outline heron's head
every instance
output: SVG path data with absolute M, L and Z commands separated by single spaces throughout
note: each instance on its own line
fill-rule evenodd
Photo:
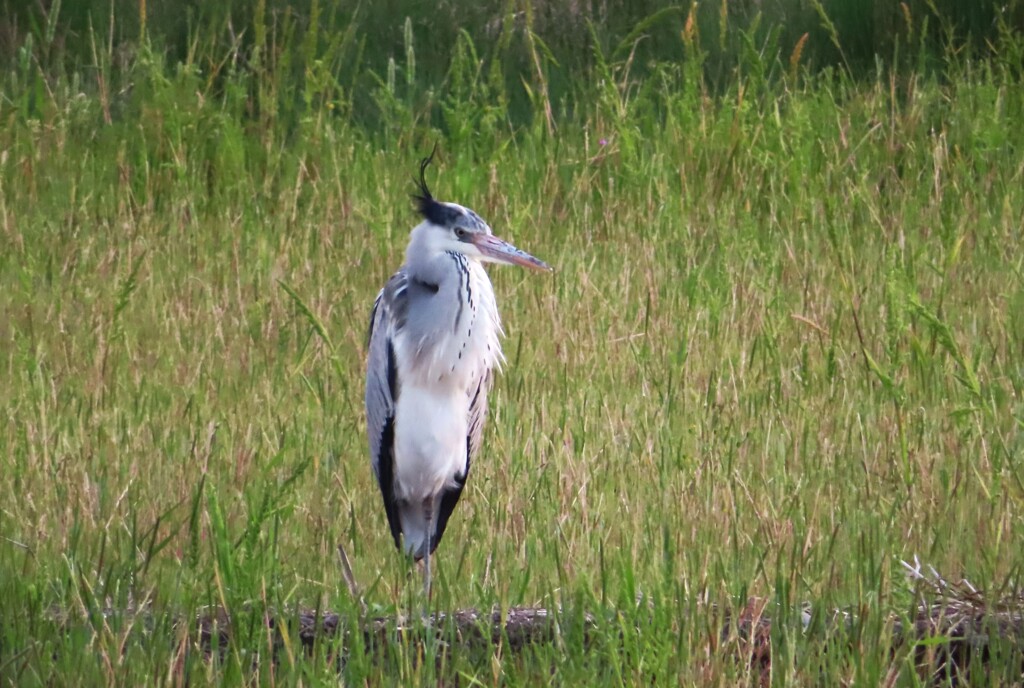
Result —
M 425 220 L 413 231 L 410 243 L 410 252 L 456 252 L 480 261 L 523 266 L 537 270 L 552 270 L 547 264 L 494 235 L 489 225 L 472 210 L 458 204 L 438 201 L 432 195 L 425 181 L 424 172 L 433 159 L 434 152 L 421 162 L 418 194 L 413 195 L 417 209 Z

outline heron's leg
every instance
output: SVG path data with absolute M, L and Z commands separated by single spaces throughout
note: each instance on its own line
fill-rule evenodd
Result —
M 426 601 L 429 604 L 431 589 L 431 567 L 430 563 L 433 538 L 433 530 L 432 523 L 434 496 L 429 496 L 424 501 L 423 505 L 427 536 L 425 545 L 424 562 L 424 588 Z

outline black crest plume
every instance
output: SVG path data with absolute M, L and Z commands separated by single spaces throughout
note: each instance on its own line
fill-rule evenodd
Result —
M 432 195 L 425 180 L 425 171 L 432 162 L 437 151 L 437 144 L 435 143 L 431 154 L 420 162 L 419 179 L 415 180 L 419 191 L 413 195 L 417 210 L 424 218 L 438 225 L 447 225 L 451 220 L 451 210 L 438 202 Z

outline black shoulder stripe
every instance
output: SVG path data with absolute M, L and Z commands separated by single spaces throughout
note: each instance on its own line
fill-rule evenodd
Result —
M 399 386 L 396 361 L 394 348 L 392 340 L 388 338 L 387 345 L 387 383 L 393 405 L 397 403 L 399 391 Z
M 367 346 L 368 348 L 371 342 L 376 318 L 379 306 L 381 300 L 381 296 L 378 296 L 374 303 L 371 311 L 367 333 Z
M 394 418 L 389 415 L 382 430 L 380 456 L 377 463 L 378 469 L 378 482 L 381 492 L 390 529 L 396 548 L 401 549 L 401 524 L 398 511 L 398 504 L 394 493 L 393 472 Z
M 427 291 L 428 291 L 434 294 L 438 293 L 439 289 L 439 284 L 419 279 L 414 279 L 415 284 Z
M 377 462 L 377 476 L 391 533 L 397 548 L 401 548 L 401 522 L 399 517 L 397 501 L 394 492 L 394 418 L 393 410 L 388 415 L 381 430 L 380 453 Z M 399 382 L 393 342 L 389 337 L 387 344 L 387 362 L 386 379 L 391 398 L 393 404 L 397 403 L 399 391 Z

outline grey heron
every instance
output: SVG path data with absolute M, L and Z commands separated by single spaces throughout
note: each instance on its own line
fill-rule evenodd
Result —
M 404 264 L 379 292 L 371 312 L 365 399 L 369 445 L 374 473 L 378 482 L 395 547 L 423 562 L 425 596 L 429 600 L 431 580 L 430 558 L 438 545 L 466 483 L 471 464 L 480 448 L 492 373 L 503 361 L 500 345 L 502 330 L 494 292 L 482 263 L 488 262 L 517 265 L 538 270 L 552 270 L 547 264 L 494 235 L 488 224 L 467 207 L 434 199 L 423 176 L 434 157 L 434 152 L 420 163 L 418 191 L 413 197 L 422 220 L 411 232 Z

